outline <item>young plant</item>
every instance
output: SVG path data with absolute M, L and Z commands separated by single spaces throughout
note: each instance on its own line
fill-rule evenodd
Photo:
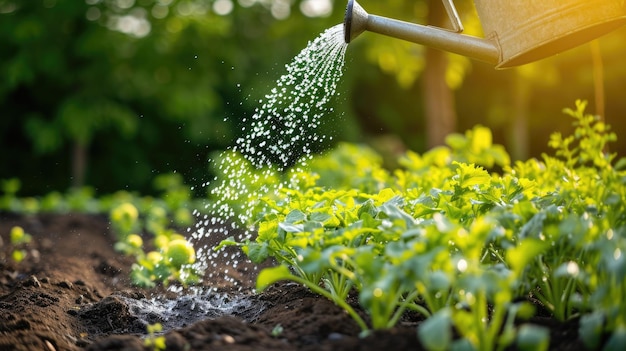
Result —
M 177 281 L 181 283 L 185 286 L 197 283 L 199 279 L 196 272 L 192 266 L 196 259 L 195 251 L 192 245 L 181 235 L 170 231 L 166 231 L 157 235 L 154 242 L 157 251 L 151 251 L 145 254 L 142 249 L 136 256 L 137 262 L 132 265 L 131 274 L 131 278 L 134 284 L 145 287 L 154 287 L 156 282 L 161 282 L 165 285 L 168 285 L 170 281 Z
M 271 334 L 273 338 L 274 337 L 276 338 L 278 337 L 282 334 L 284 330 L 283 326 L 280 323 L 276 325 L 272 328 Z
M 327 298 L 346 311 L 355 321 L 361 329 L 363 333 L 367 333 L 368 329 L 367 325 L 357 312 L 345 300 L 339 299 L 332 295 L 329 291 L 310 281 L 299 276 L 292 274 L 287 266 L 283 265 L 280 265 L 275 267 L 263 269 L 259 274 L 257 278 L 256 289 L 257 293 L 262 293 L 268 286 L 282 280 L 289 280 L 301 284 L 316 293 Z
M 589 305 L 594 306 L 594 310 L 582 316 L 580 320 L 580 334 L 586 346 L 591 349 L 618 350 L 622 348 L 626 339 L 626 306 L 623 302 L 626 297 L 626 239 L 622 228 L 621 234 L 609 229 L 590 246 L 595 257 L 583 268 L 587 273 L 593 292 L 590 298 Z
M 109 217 L 116 234 L 117 234 L 119 240 L 124 240 L 129 235 L 139 229 L 139 212 L 136 206 L 129 202 L 124 202 L 111 209 Z
M 423 345 L 430 350 L 442 350 L 453 349 L 486 351 L 503 350 L 517 341 L 518 345 L 530 350 L 546 350 L 549 343 L 549 335 L 545 329 L 536 326 L 526 325 L 518 326 L 517 322 L 531 317 L 534 313 L 534 307 L 529 302 L 513 302 L 514 295 L 515 273 L 508 270 L 502 265 L 487 266 L 471 264 L 466 258 L 457 258 L 458 277 L 452 288 L 455 304 L 442 308 L 418 327 L 418 335 Z M 452 327 L 460 334 L 461 338 L 456 340 L 452 338 Z M 434 328 L 439 329 L 437 333 Z
M 27 251 L 23 247 L 28 244 L 32 240 L 32 236 L 24 231 L 23 227 L 17 226 L 11 227 L 10 236 L 10 242 L 13 247 L 13 250 L 11 254 L 11 258 L 18 263 L 25 259 L 27 255 Z
M 0 190 L 2 193 L 0 196 L 0 210 L 10 211 L 18 213 L 22 211 L 22 203 L 17 196 L 18 191 L 21 187 L 21 181 L 16 178 L 11 178 L 9 179 L 0 179 Z
M 136 261 L 131 268 L 131 279 L 134 284 L 144 287 L 154 287 L 157 281 L 167 285 L 171 281 L 178 281 L 185 286 L 196 283 L 199 279 L 197 274 L 192 266 L 196 259 L 194 247 L 181 235 L 167 229 L 168 219 L 166 210 L 160 206 L 151 207 L 144 221 L 140 218 L 138 209 L 129 202 L 123 202 L 111 210 L 110 218 L 118 236 L 118 241 L 115 245 L 115 249 L 127 255 L 135 257 Z M 145 253 L 142 237 L 133 231 L 142 229 L 154 235 L 153 244 L 156 250 Z
M 148 348 L 153 351 L 166 351 L 166 340 L 164 335 L 157 335 L 162 332 L 163 328 L 160 323 L 153 323 L 155 324 L 150 324 L 146 326 L 147 331 L 148 335 L 144 341 L 144 346 Z

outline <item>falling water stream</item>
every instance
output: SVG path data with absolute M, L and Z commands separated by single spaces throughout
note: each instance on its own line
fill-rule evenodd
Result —
M 219 171 L 230 176 L 223 179 L 216 179 L 204 185 L 211 187 L 212 196 L 216 201 L 211 202 L 193 230 L 192 237 L 196 243 L 215 236 L 217 242 L 236 233 L 235 239 L 240 241 L 252 237 L 254 228 L 247 226 L 253 214 L 252 205 L 242 209 L 234 209 L 230 204 L 258 195 L 268 194 L 279 189 L 285 184 L 270 181 L 275 171 L 281 172 L 292 166 L 303 167 L 312 156 L 312 149 L 326 140 L 327 136 L 317 133 L 322 117 L 334 111 L 326 105 L 336 94 L 337 85 L 342 75 L 347 45 L 344 41 L 343 25 L 339 24 L 326 30 L 298 54 L 286 67 L 286 73 L 280 77 L 267 95 L 260 101 L 252 116 L 242 120 L 248 127 L 242 127 L 243 135 L 216 161 Z M 210 290 L 197 291 L 194 296 L 180 296 L 176 301 L 158 297 L 147 300 L 125 299 L 138 318 L 148 324 L 158 321 L 167 329 L 175 328 L 201 319 L 212 318 L 250 308 L 251 300 L 247 297 L 224 296 Z M 223 252 L 215 252 L 212 246 L 196 247 L 197 259 L 196 269 L 207 272 L 209 279 L 216 274 L 229 273 L 217 271 L 215 261 L 219 255 L 228 255 Z M 241 258 L 236 255 L 227 258 L 226 264 L 236 268 Z M 260 170 L 261 179 L 255 178 L 260 187 L 249 180 L 253 177 L 250 165 L 258 170 L 253 173 L 257 178 Z M 244 157 L 234 157 L 237 153 Z M 255 306 L 259 311 L 263 306 Z
M 245 227 L 253 215 L 252 205 L 242 209 L 233 209 L 230 204 L 257 195 L 269 194 L 284 184 L 268 182 L 276 171 L 281 172 L 296 162 L 302 168 L 311 157 L 312 148 L 324 141 L 328 137 L 317 132 L 323 116 L 333 112 L 327 104 L 335 95 L 338 82 L 342 75 L 344 62 L 344 56 L 347 45 L 344 41 L 343 26 L 339 24 L 325 31 L 297 55 L 286 67 L 286 74 L 282 75 L 270 92 L 261 100 L 249 122 L 250 127 L 243 127 L 244 136 L 236 140 L 235 144 L 220 157 L 218 169 L 229 176 L 224 179 L 214 179 L 219 184 L 211 184 L 213 198 L 218 199 L 207 206 L 208 214 L 198 224 L 193 236 L 196 240 L 214 235 L 224 238 L 231 236 L 230 229 L 240 229 L 239 235 L 235 239 L 242 240 L 250 237 L 252 228 Z M 211 269 L 211 262 L 221 252 L 213 252 L 212 247 L 199 247 L 198 252 L 198 268 L 202 270 Z M 249 164 L 260 171 L 261 178 L 251 182 L 252 173 Z M 239 153 L 244 158 L 234 156 Z M 258 170 L 254 176 L 258 177 Z

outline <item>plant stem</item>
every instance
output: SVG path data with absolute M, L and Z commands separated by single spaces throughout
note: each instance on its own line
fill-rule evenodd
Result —
M 408 303 L 407 306 L 407 308 L 417 312 L 421 314 L 425 317 L 428 318 L 432 316 L 432 313 L 426 308 L 416 303 Z
M 498 338 L 498 334 L 505 331 L 502 327 L 504 317 L 507 311 L 505 306 L 494 306 L 493 311 L 492 317 L 488 327 L 488 342 L 492 345 L 490 348 L 494 347 Z M 497 350 L 502 350 L 505 346 L 498 342 Z
M 427 318 L 430 314 L 426 309 L 421 306 L 415 305 L 412 301 L 416 299 L 419 293 L 415 290 L 403 301 L 395 312 L 391 319 L 387 322 L 387 328 L 390 328 L 394 326 L 407 308 L 411 305 L 414 305 L 416 310 L 419 312 L 422 312 L 418 310 L 420 309 L 424 312 L 421 313 Z
M 482 290 L 478 290 L 475 303 L 476 305 L 476 313 L 473 314 L 476 316 L 476 323 L 475 327 L 477 328 L 478 344 L 479 342 L 478 349 L 481 351 L 491 351 L 493 346 L 490 340 L 490 334 L 491 334 L 485 326 L 487 319 L 487 304 L 486 293 Z
M 288 279 L 290 279 L 305 286 L 314 292 L 327 298 L 332 301 L 337 305 L 345 310 L 355 321 L 359 326 L 363 332 L 367 332 L 369 330 L 366 324 L 363 320 L 349 304 L 345 300 L 341 300 L 335 297 L 329 292 L 317 285 L 312 283 L 307 280 L 294 275 Z

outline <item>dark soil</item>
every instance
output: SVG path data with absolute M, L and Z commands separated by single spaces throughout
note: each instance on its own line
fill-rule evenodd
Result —
M 250 264 L 240 264 L 234 270 L 226 258 L 210 268 L 214 274 L 209 278 L 208 272 L 203 284 L 206 292 L 172 294 L 161 288 L 149 290 L 137 288 L 131 285 L 128 278 L 132 260 L 112 250 L 114 241 L 106 217 L 82 214 L 19 216 L 0 213 L 0 350 L 149 350 L 144 344 L 147 325 L 159 322 L 164 325 L 167 350 L 395 350 L 422 350 L 416 336 L 416 327 L 423 318 L 409 313 L 397 327 L 387 331 L 376 332 L 365 338 L 359 338 L 359 328 L 346 313 L 329 301 L 293 283 L 276 284 L 258 296 L 251 293 L 256 273 Z M 551 350 L 578 350 L 583 348 L 577 334 L 578 322 L 558 323 L 547 317 L 535 318 L 535 323 L 551 327 Z M 18 264 L 11 260 L 10 229 L 18 224 L 33 236 L 26 259 Z M 221 278 L 225 271 L 234 282 Z M 283 332 L 272 333 L 279 324 Z

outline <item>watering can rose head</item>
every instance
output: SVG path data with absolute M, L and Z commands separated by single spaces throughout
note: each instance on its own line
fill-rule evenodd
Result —
M 453 27 L 451 30 L 406 22 L 369 14 L 354 0 L 348 0 L 344 23 L 344 36 L 346 44 L 350 42 L 364 31 L 369 31 L 398 38 L 462 55 L 493 64 L 498 68 L 508 68 L 536 61 L 580 45 L 601 36 L 626 24 L 626 7 L 623 0 L 590 1 L 586 0 L 515 0 L 507 1 L 473 0 L 485 34 L 484 38 L 461 34 L 463 28 L 452 0 L 442 0 Z

